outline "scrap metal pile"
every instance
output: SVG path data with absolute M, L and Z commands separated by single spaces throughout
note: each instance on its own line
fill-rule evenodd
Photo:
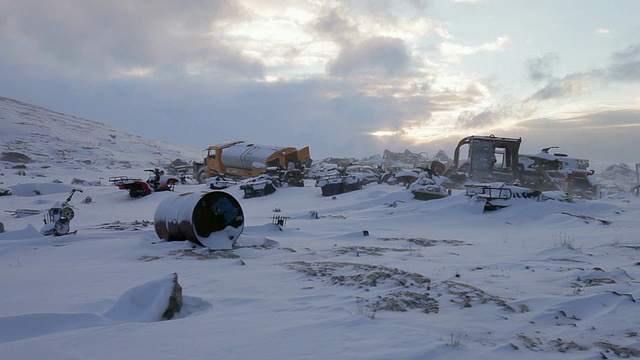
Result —
M 518 154 L 522 138 L 504 138 L 492 136 L 470 136 L 461 140 L 455 150 L 453 163 L 444 175 L 459 187 L 464 186 L 468 197 L 484 203 L 484 210 L 493 210 L 505 207 L 517 199 L 530 199 L 539 201 L 551 198 L 558 199 L 557 193 L 564 194 L 559 198 L 569 201 L 573 198 L 596 199 L 601 197 L 600 182 L 594 175 L 594 171 L 588 169 L 589 160 L 572 158 L 565 154 L 549 152 L 555 147 L 544 148 L 539 153 L 532 155 Z M 468 148 L 468 158 L 461 161 L 461 150 L 464 146 Z M 544 195 L 550 191 L 549 197 Z

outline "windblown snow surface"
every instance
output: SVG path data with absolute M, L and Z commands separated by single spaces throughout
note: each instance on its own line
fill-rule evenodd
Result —
M 136 199 L 109 183 L 109 176 L 145 176 L 143 168 L 156 166 L 158 158 L 198 160 L 199 151 L 130 136 L 101 124 L 2 98 L 0 109 L 0 151 L 27 154 L 33 160 L 22 167 L 8 161 L 0 162 L 0 188 L 11 189 L 13 195 L 0 197 L 0 219 L 6 232 L 0 234 L 0 353 L 3 359 L 525 359 L 614 359 L 640 356 L 640 222 L 640 200 L 628 192 L 611 190 L 600 200 L 564 202 L 524 200 L 505 209 L 484 213 L 458 189 L 447 199 L 416 201 L 405 187 L 371 183 L 360 190 L 325 198 L 309 179 L 303 187 L 280 188 L 266 197 L 244 199 L 237 186 L 224 190 L 240 201 L 245 217 L 244 229 L 233 250 L 212 251 L 187 241 L 169 242 L 159 239 L 154 230 L 153 216 L 160 201 L 189 192 L 207 190 L 204 185 L 178 184 L 173 192 L 160 192 Z M 40 235 L 45 210 L 66 199 L 72 187 L 82 190 L 70 200 L 76 214 L 70 225 L 75 234 L 57 237 Z M 160 320 L 167 281 L 176 272 L 184 298 L 183 309 L 172 320 Z M 16 209 L 42 211 L 36 215 L 17 217 Z M 275 215 L 287 219 L 283 227 L 272 224 Z

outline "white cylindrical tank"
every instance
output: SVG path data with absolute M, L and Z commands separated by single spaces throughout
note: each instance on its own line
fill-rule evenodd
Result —
M 223 150 L 221 160 L 224 166 L 232 168 L 247 169 L 251 169 L 253 163 L 260 163 L 268 166 L 268 159 L 276 153 L 284 151 L 286 149 L 282 147 L 264 145 L 244 144 L 238 144 Z

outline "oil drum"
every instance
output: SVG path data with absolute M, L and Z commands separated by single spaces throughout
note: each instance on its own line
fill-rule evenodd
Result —
M 241 206 L 233 196 L 225 192 L 219 191 L 211 192 L 185 193 L 162 200 L 156 210 L 154 217 L 154 227 L 158 237 L 167 241 L 182 241 L 187 240 L 199 245 L 207 247 L 214 250 L 231 249 L 243 230 L 244 226 L 244 216 Z

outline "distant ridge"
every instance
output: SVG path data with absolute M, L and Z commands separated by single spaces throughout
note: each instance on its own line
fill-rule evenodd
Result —
M 13 155 L 4 157 L 4 163 L 12 158 L 30 159 L 31 167 L 47 168 L 51 166 L 70 170 L 77 169 L 90 170 L 100 172 L 112 169 L 139 169 L 162 165 L 179 158 L 188 162 L 200 159 L 200 150 L 163 141 L 148 139 L 141 136 L 131 134 L 100 122 L 62 113 L 36 105 L 0 96 L 0 164 L 4 155 Z

